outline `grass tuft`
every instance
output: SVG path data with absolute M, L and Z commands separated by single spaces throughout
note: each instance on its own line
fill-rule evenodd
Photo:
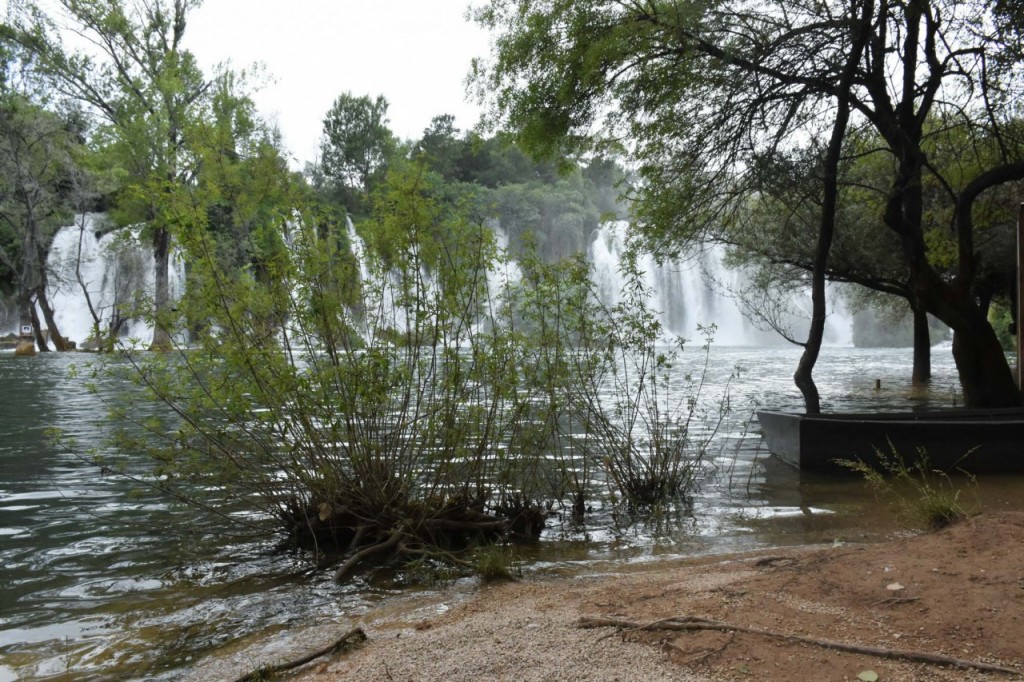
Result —
M 479 577 L 486 582 L 512 581 L 521 577 L 521 573 L 512 554 L 507 547 L 496 545 L 487 545 L 478 548 L 474 554 L 474 569 Z
M 932 530 L 937 530 L 969 517 L 972 513 L 960 499 L 964 486 L 953 479 L 949 472 L 932 468 L 925 449 L 919 448 L 915 459 L 908 463 L 890 442 L 888 452 L 875 448 L 879 466 L 875 468 L 860 460 L 839 460 L 840 465 L 862 475 L 877 497 L 893 502 L 900 516 L 912 525 Z M 974 477 L 961 470 L 969 487 L 977 484 Z M 960 461 L 969 456 L 973 450 L 967 452 Z

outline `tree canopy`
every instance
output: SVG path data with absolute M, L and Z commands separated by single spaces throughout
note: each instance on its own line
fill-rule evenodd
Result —
M 157 0 L 151 3 L 132 0 L 61 0 L 58 5 L 65 18 L 98 49 L 98 54 L 66 49 L 56 22 L 37 4 L 29 1 L 19 7 L 10 31 L 14 40 L 33 55 L 35 69 L 48 79 L 56 93 L 86 105 L 101 118 L 110 152 L 132 178 L 125 186 L 122 207 L 133 213 L 136 220 L 145 221 L 151 234 L 155 268 L 154 314 L 157 323 L 154 329 L 153 347 L 169 347 L 170 340 L 160 319 L 169 309 L 168 270 L 174 219 L 165 212 L 167 196 L 183 188 L 195 171 L 195 158 L 188 152 L 188 137 L 210 86 L 191 53 L 181 47 L 189 11 L 198 6 L 198 0 Z
M 350 203 L 357 204 L 359 198 L 369 192 L 382 180 L 390 159 L 396 151 L 396 141 L 388 126 L 387 112 L 389 104 L 383 96 L 372 99 L 368 96 L 356 96 L 350 93 L 343 93 L 337 97 L 324 118 L 323 127 L 323 136 L 320 147 L 320 170 L 324 178 L 341 197 Z M 358 209 L 362 206 L 352 205 L 350 209 Z
M 914 295 L 924 308 L 954 329 L 954 352 L 969 405 L 1015 405 L 1021 400 L 975 290 L 977 263 L 972 210 L 981 193 L 1024 176 L 1022 137 L 1013 123 L 1021 93 L 1020 62 L 1021 22 L 1008 5 L 972 0 L 885 0 L 686 3 L 640 0 L 630 2 L 493 0 L 476 12 L 477 20 L 498 34 L 491 59 L 476 64 L 475 81 L 489 103 L 493 123 L 511 128 L 528 147 L 545 155 L 569 147 L 615 144 L 626 149 L 640 176 L 634 208 L 651 247 L 671 255 L 695 239 L 719 236 L 757 191 L 756 172 L 762 159 L 828 136 L 832 123 L 846 106 L 851 112 L 849 131 L 873 131 L 892 174 L 877 203 L 877 240 L 896 238 Z M 924 177 L 933 178 L 940 191 L 941 221 L 956 240 L 956 266 L 948 277 L 926 237 Z M 974 145 L 990 145 L 995 152 L 978 166 L 942 170 L 930 161 L 927 149 L 955 136 Z M 844 136 L 839 140 L 844 157 L 854 153 Z M 864 41 L 864 50 L 850 63 L 857 39 Z

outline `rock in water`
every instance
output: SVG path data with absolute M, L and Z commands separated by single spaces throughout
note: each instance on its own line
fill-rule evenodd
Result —
M 28 341 L 20 341 L 15 348 L 15 355 L 22 356 L 32 356 L 36 354 L 36 348 L 34 342 Z

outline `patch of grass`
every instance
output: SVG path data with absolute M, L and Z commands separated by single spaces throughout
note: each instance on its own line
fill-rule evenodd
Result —
M 433 558 L 421 556 L 405 564 L 404 569 L 399 576 L 398 583 L 405 585 L 435 586 L 457 578 L 461 573 L 456 567 L 449 563 Z
M 915 459 L 908 463 L 890 442 L 888 451 L 876 450 L 879 467 L 875 468 L 860 460 L 840 460 L 840 465 L 862 475 L 877 497 L 894 502 L 900 516 L 913 525 L 933 530 L 941 529 L 957 521 L 968 518 L 972 512 L 961 502 L 961 493 L 964 487 L 977 485 L 974 477 L 961 471 L 966 478 L 964 483 L 956 482 L 948 472 L 931 468 L 925 449 L 919 448 Z M 972 450 L 966 453 L 960 461 L 971 454 Z
M 511 551 L 506 547 L 498 545 L 486 545 L 478 548 L 474 554 L 473 564 L 476 573 L 485 582 L 511 581 L 522 577 L 522 573 Z

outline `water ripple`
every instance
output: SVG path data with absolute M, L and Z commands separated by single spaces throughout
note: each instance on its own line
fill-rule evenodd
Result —
M 270 543 L 225 539 L 216 523 L 184 522 L 186 512 L 117 476 L 109 476 L 47 439 L 48 427 L 64 428 L 81 449 L 104 447 L 103 403 L 87 390 L 84 380 L 68 378 L 69 366 L 88 357 L 53 353 L 26 359 L 0 353 L 0 373 L 5 387 L 0 416 L 0 585 L 0 680 L 62 678 L 71 670 L 76 680 L 127 679 L 173 679 L 234 638 L 354 618 L 373 603 L 408 591 L 400 575 L 371 584 L 360 580 L 338 587 L 324 574 L 308 575 L 303 558 L 269 552 Z M 886 532 L 885 513 L 862 486 L 800 476 L 789 470 L 765 474 L 766 455 L 746 422 L 756 406 L 800 409 L 801 399 L 790 379 L 800 351 L 794 348 L 758 349 L 717 349 L 703 397 L 712 403 L 723 400 L 728 377 L 735 418 L 724 424 L 719 437 L 725 448 L 710 455 L 705 484 L 693 495 L 691 511 L 639 523 L 599 505 L 584 528 L 568 517 L 554 518 L 537 545 L 519 549 L 527 573 L 561 573 L 602 560 L 631 561 L 836 539 L 861 534 L 868 524 Z M 936 353 L 931 394 L 919 394 L 909 386 L 910 349 L 832 350 L 824 354 L 817 368 L 825 409 L 856 409 L 883 402 L 902 405 L 952 401 L 957 392 L 951 359 Z M 1024 484 L 1002 482 L 996 499 L 1021 500 Z M 679 371 L 698 369 L 703 356 L 686 351 Z M 124 387 L 101 382 L 101 393 L 111 399 Z

